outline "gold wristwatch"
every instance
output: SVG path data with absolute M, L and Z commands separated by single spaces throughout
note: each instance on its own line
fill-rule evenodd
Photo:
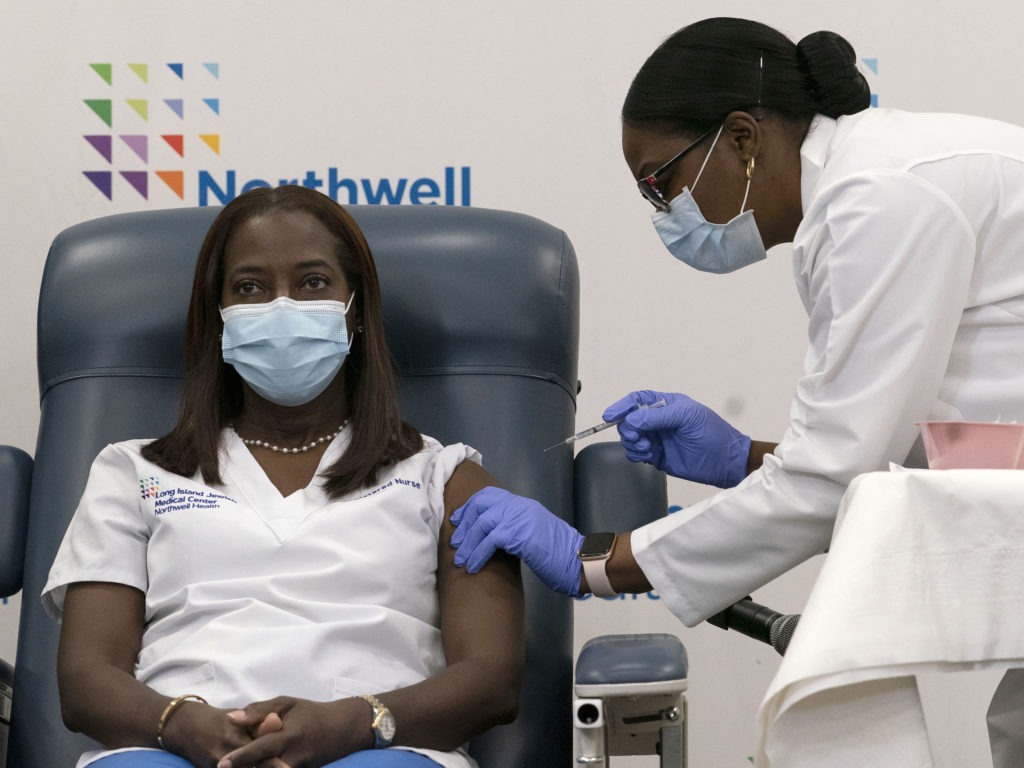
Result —
M 372 709 L 373 718 L 371 726 L 374 736 L 374 749 L 386 748 L 392 744 L 396 731 L 396 720 L 390 711 L 379 699 L 372 695 L 363 695 L 359 697 L 368 703 Z

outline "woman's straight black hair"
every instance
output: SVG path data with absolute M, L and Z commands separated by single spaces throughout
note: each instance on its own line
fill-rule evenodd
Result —
M 357 223 L 343 207 L 319 192 L 295 185 L 275 188 L 258 188 L 239 196 L 225 206 L 213 222 L 200 249 L 187 318 L 185 348 L 185 377 L 178 421 L 171 432 L 144 447 L 141 455 L 164 469 L 187 477 L 199 472 L 207 483 L 220 484 L 219 450 L 222 430 L 230 426 L 241 411 L 243 400 L 242 382 L 235 369 L 222 360 L 220 337 L 223 327 L 218 308 L 222 291 L 224 250 L 232 233 L 248 220 L 274 212 L 302 212 L 313 216 L 335 237 L 337 258 L 358 306 L 363 332 L 355 335 L 344 369 L 352 438 L 345 453 L 324 473 L 327 496 L 334 499 L 375 482 L 379 471 L 421 450 L 423 443 L 420 433 L 401 420 L 394 367 L 385 340 L 379 281 L 371 251 Z M 341 422 L 345 414 L 338 414 L 336 424 Z

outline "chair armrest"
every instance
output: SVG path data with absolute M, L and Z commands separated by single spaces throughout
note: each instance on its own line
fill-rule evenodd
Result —
M 687 689 L 688 661 L 685 648 L 679 638 L 669 634 L 608 635 L 592 638 L 582 648 L 576 663 L 576 696 L 592 698 L 632 696 L 651 694 L 678 694 Z
M 0 724 L 8 724 L 10 720 L 11 710 L 11 703 L 13 695 L 14 673 L 14 669 L 5 659 L 0 659 Z M 0 752 L 0 758 L 2 758 L 2 752 Z
M 626 458 L 619 442 L 604 442 L 590 445 L 581 450 L 575 459 L 574 472 L 575 521 L 577 529 L 584 534 L 603 531 L 621 532 L 634 529 L 667 515 L 667 486 L 665 474 L 650 465 L 631 462 Z
M 6 768 L 13 697 L 13 683 L 14 669 L 5 661 L 0 658 L 0 768 Z
M 0 446 L 0 597 L 7 597 L 21 591 L 24 566 L 24 555 L 33 464 L 33 460 L 26 452 L 12 446 Z

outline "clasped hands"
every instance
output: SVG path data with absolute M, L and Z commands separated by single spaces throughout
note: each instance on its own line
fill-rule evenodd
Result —
M 199 768 L 317 768 L 352 752 L 371 747 L 370 708 L 358 698 L 321 702 L 282 696 L 251 704 L 242 709 L 226 710 L 195 702 L 184 705 L 165 731 L 164 741 L 171 750 L 188 759 Z

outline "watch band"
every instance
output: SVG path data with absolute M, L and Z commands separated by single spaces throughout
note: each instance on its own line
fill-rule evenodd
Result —
M 614 597 L 619 594 L 612 586 L 607 574 L 607 563 L 610 558 L 615 546 L 615 538 L 605 552 L 595 555 L 580 555 L 583 572 L 586 578 L 589 589 L 595 596 L 605 598 Z

